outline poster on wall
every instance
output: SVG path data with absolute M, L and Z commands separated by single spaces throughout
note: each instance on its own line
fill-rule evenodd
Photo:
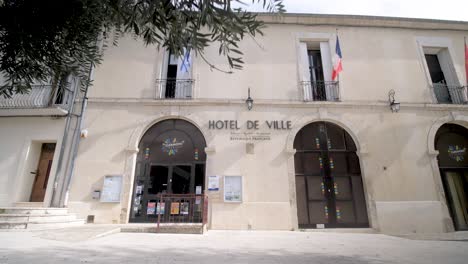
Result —
M 219 191 L 219 176 L 209 176 L 208 181 L 208 191 Z
M 121 191 L 122 185 L 122 175 L 106 175 L 104 179 L 101 197 L 99 202 L 120 202 Z
M 180 209 L 180 214 L 184 215 L 188 215 L 189 213 L 189 203 L 187 202 L 183 202 L 182 204 L 181 202 Z
M 224 179 L 224 201 L 227 202 L 242 202 L 242 177 L 240 176 L 225 176 Z
M 148 202 L 147 207 L 147 215 L 151 215 L 155 214 L 156 207 L 156 203 L 154 202 Z
M 171 215 L 175 215 L 179 214 L 179 210 L 180 204 L 179 202 L 175 202 L 171 203 Z
M 164 201 L 163 203 L 158 202 L 157 205 L 156 213 L 159 214 L 164 215 L 165 213 L 165 205 Z

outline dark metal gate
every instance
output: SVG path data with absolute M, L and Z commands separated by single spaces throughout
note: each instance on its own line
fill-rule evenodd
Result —
M 346 131 L 339 127 L 330 123 L 322 122 L 317 122 L 308 125 L 302 129 L 295 138 L 294 147 L 296 149 L 295 160 L 297 205 L 299 226 L 304 228 L 329 227 L 368 227 L 368 218 L 358 157 L 356 153 L 356 147 L 352 139 Z

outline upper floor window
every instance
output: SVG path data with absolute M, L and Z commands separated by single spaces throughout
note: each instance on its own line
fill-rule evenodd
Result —
M 436 103 L 453 104 L 462 104 L 467 102 L 467 94 L 466 87 L 461 86 L 457 75 L 451 55 L 453 53 L 451 40 L 444 38 L 433 38 L 419 37 L 418 41 L 422 52 L 428 80 L 433 93 Z
M 170 51 L 167 51 L 164 56 L 161 77 L 161 79 L 157 79 L 157 83 L 159 90 L 158 98 L 172 99 L 191 99 L 193 95 L 193 85 L 194 81 L 192 78 L 192 59 L 190 53 L 186 52 L 183 57 L 178 57 Z
M 333 66 L 331 58 L 330 46 L 328 41 L 321 42 L 318 41 L 314 42 L 299 42 L 300 66 L 300 84 L 304 97 L 304 101 L 339 101 L 339 86 L 337 81 L 332 81 L 332 70 Z

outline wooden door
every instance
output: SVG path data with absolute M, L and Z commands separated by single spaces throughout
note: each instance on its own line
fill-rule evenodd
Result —
M 35 179 L 32 190 L 30 202 L 43 202 L 46 191 L 47 186 L 51 168 L 56 144 L 54 143 L 44 143 L 42 146 L 41 153 L 36 174 Z

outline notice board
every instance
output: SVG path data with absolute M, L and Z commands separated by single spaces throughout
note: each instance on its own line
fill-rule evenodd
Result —
M 224 201 L 227 202 L 242 202 L 242 177 L 240 176 L 225 176 L 224 179 Z
M 106 176 L 105 176 L 101 195 L 100 202 L 106 202 L 110 203 L 115 202 L 120 202 L 120 198 L 122 186 L 122 175 L 108 175 Z

